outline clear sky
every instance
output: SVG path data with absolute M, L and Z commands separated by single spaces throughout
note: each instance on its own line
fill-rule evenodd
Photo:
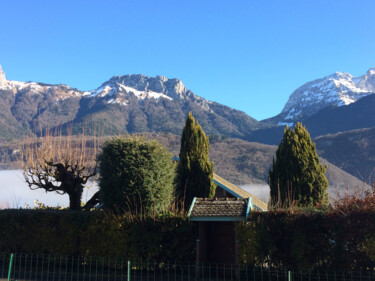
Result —
M 363 75 L 370 67 L 375 67 L 375 1 L 317 0 L 261 0 L 148 0 L 88 1 L 82 0 L 47 1 L 33 0 L 0 0 L 0 62 L 9 80 L 63 83 L 82 90 L 95 89 L 114 75 L 131 74 L 162 75 L 168 78 L 179 78 L 194 93 L 209 100 L 218 102 L 242 111 L 259 120 L 276 115 L 281 111 L 289 96 L 295 89 L 308 81 L 328 75 L 336 71 L 348 72 L 355 76 Z

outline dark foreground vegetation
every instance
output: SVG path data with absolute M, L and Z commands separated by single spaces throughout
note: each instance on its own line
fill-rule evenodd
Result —
M 125 280 L 140 281 L 191 281 L 195 280 L 206 281 L 231 281 L 235 280 L 250 281 L 281 281 L 298 280 L 321 281 L 371 281 L 375 276 L 375 272 L 370 270 L 357 270 L 341 271 L 316 269 L 310 270 L 286 270 L 282 269 L 250 266 L 246 264 L 235 265 L 215 264 L 200 264 L 188 262 L 160 262 L 145 260 L 134 260 L 123 257 L 85 257 L 38 254 L 8 254 L 2 253 L 0 257 L 0 278 L 14 280 L 38 280 L 42 281 L 59 280 L 72 280 L 95 281 L 102 280 L 121 281 Z
M 0 252 L 13 253 L 28 253 L 51 254 L 75 256 L 107 256 L 126 257 L 134 259 L 140 258 L 160 261 L 169 260 L 181 261 L 194 259 L 194 248 L 197 235 L 195 226 L 187 221 L 186 217 L 178 216 L 144 217 L 140 215 L 114 215 L 98 211 L 87 212 L 52 210 L 1 210 L 0 215 Z
M 48 210 L 1 210 L 0 215 L 0 253 L 32 253 L 88 257 L 92 256 L 125 257 L 135 260 L 153 260 L 165 262 L 195 262 L 195 241 L 197 237 L 197 224 L 188 221 L 183 215 L 160 215 L 156 217 L 143 217 L 139 215 L 113 215 L 101 211 L 83 212 Z M 320 210 L 298 210 L 262 212 L 254 212 L 247 223 L 241 223 L 236 226 L 236 231 L 239 242 L 239 254 L 240 264 L 251 267 L 265 266 L 271 268 L 301 270 L 342 270 L 340 271 L 375 269 L 375 208 L 369 202 L 357 201 L 360 205 L 341 204 L 334 209 Z

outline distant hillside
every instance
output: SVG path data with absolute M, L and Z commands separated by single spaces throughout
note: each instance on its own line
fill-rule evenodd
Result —
M 214 163 L 214 172 L 226 179 L 236 184 L 263 183 L 268 183 L 268 172 L 271 167 L 273 157 L 275 157 L 277 146 L 265 145 L 264 144 L 248 142 L 240 139 L 230 138 L 210 137 L 211 148 L 210 153 L 210 158 Z M 364 185 L 362 181 L 321 158 L 322 163 L 329 166 L 326 174 L 331 190 L 353 189 L 355 187 Z M 179 154 L 180 137 L 169 134 L 165 135 L 163 134 L 156 137 L 162 144 L 168 147 L 173 154 Z
M 367 182 L 371 183 L 375 181 L 375 127 L 374 128 L 362 129 L 349 131 L 332 135 L 328 135 L 319 137 L 313 140 L 316 142 L 318 153 L 332 163 L 351 174 Z
M 236 184 L 263 183 L 267 183 L 268 179 L 268 172 L 271 167 L 273 157 L 275 156 L 276 146 L 248 142 L 240 139 L 211 136 L 210 141 L 211 146 L 210 153 L 210 158 L 214 163 L 214 172 L 220 176 Z M 351 189 L 362 184 L 361 181 L 322 159 L 322 163 L 328 165 L 327 176 L 331 189 L 340 190 L 346 188 Z M 17 150 L 23 142 L 19 141 L 18 143 L 4 144 L 0 145 L 0 169 L 13 168 L 21 168 L 16 161 L 20 158 Z M 147 138 L 156 139 L 169 149 L 174 155 L 178 155 L 180 144 L 180 136 L 167 133 L 158 134 L 154 133 L 152 134 L 142 134 Z M 103 141 L 108 137 L 100 139 Z M 87 141 L 91 141 L 89 137 Z
M 357 129 L 375 127 L 375 116 L 374 112 L 375 104 L 375 94 L 371 94 L 371 95 L 364 97 L 356 102 L 347 106 L 337 107 L 327 107 L 319 111 L 318 112 L 302 121 L 304 125 L 308 128 L 310 134 L 314 137 Z

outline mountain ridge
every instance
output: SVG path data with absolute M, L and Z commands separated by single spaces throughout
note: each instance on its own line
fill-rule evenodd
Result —
M 96 89 L 89 91 L 81 91 L 64 84 L 53 85 L 42 83 L 5 80 L 4 73 L 0 90 L 0 97 L 8 103 L 0 104 L 0 109 L 7 113 L 3 121 L 5 128 L 4 133 L 0 132 L 0 141 L 20 137 L 11 127 L 22 128 L 22 134 L 35 134 L 40 135 L 45 128 L 52 129 L 61 127 L 65 130 L 73 125 L 73 131 L 77 132 L 86 126 L 88 134 L 98 133 L 104 135 L 122 134 L 144 132 L 170 132 L 178 134 L 183 126 L 187 114 L 190 110 L 196 116 L 207 133 L 214 135 L 226 135 L 232 137 L 246 138 L 248 131 L 264 126 L 254 119 L 242 112 L 218 103 L 209 101 L 195 94 L 185 87 L 181 80 L 175 78 L 169 79 L 163 76 L 150 77 L 142 74 L 113 76 Z M 13 126 L 7 127 L 7 122 Z
M 270 122 L 279 125 L 288 125 L 292 126 L 295 123 L 314 114 L 320 110 L 328 106 L 334 106 L 338 107 L 348 105 L 353 103 L 368 95 L 375 93 L 375 68 L 370 68 L 364 75 L 357 77 L 353 77 L 351 74 L 347 73 L 336 72 L 333 74 L 307 82 L 293 91 L 288 100 L 279 114 L 273 117 L 261 121 L 266 122 Z

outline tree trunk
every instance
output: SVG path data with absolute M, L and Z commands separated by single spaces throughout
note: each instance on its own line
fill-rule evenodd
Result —
M 70 210 L 81 210 L 81 200 L 82 192 L 73 192 L 69 194 L 70 206 L 69 205 Z

